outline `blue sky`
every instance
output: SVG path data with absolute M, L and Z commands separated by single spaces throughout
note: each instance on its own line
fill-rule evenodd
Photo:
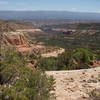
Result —
M 0 10 L 55 10 L 60 11 L 58 10 L 63 11 L 61 10 L 66 11 L 72 11 L 87 12 L 99 12 L 100 14 L 100 0 L 0 0 Z

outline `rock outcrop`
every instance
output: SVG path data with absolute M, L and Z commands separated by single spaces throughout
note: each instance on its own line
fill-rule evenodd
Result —
M 55 90 L 54 92 L 56 96 L 56 100 L 92 100 L 89 97 L 89 93 L 95 89 L 100 89 L 100 67 L 95 67 L 97 68 L 85 69 L 79 70 L 63 71 L 48 71 L 45 73 L 49 76 L 53 76 L 55 79 Z M 96 98 L 95 100 L 97 100 Z
M 29 45 L 31 45 L 29 42 L 28 37 L 27 39 L 26 34 L 23 33 L 25 32 L 3 32 L 0 37 L 1 42 L 0 40 L 1 47 L 3 43 L 4 44 L 10 46 L 15 46 L 17 50 L 23 54 L 23 55 L 27 55 L 31 54 L 33 48 Z
M 27 46 L 28 45 L 28 41 L 23 33 L 19 32 L 11 32 L 7 33 L 3 33 L 1 36 L 1 38 L 2 42 L 6 44 L 7 45 L 16 45 L 14 46 L 21 45 L 26 45 Z

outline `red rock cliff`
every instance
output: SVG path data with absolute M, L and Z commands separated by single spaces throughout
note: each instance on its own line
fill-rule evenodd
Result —
M 7 45 L 13 45 L 17 46 L 20 45 L 24 45 L 28 46 L 28 41 L 23 33 L 19 32 L 8 32 L 10 33 L 5 32 L 7 33 L 2 33 L 1 38 L 2 42 L 6 44 Z

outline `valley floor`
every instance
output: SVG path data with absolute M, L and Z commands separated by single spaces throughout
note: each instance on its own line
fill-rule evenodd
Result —
M 87 98 L 89 97 L 88 93 L 92 91 L 94 89 L 100 89 L 100 67 L 96 67 L 98 68 L 86 69 L 79 70 L 65 71 L 47 71 L 46 74 L 48 75 L 52 75 L 55 79 L 56 83 L 55 84 L 55 90 L 56 100 L 88 100 Z

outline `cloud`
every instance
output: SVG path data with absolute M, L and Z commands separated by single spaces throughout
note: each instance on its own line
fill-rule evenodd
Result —
M 76 8 L 72 8 L 72 11 L 76 11 L 78 9 Z
M 5 5 L 9 3 L 6 1 L 0 1 L 0 5 Z

